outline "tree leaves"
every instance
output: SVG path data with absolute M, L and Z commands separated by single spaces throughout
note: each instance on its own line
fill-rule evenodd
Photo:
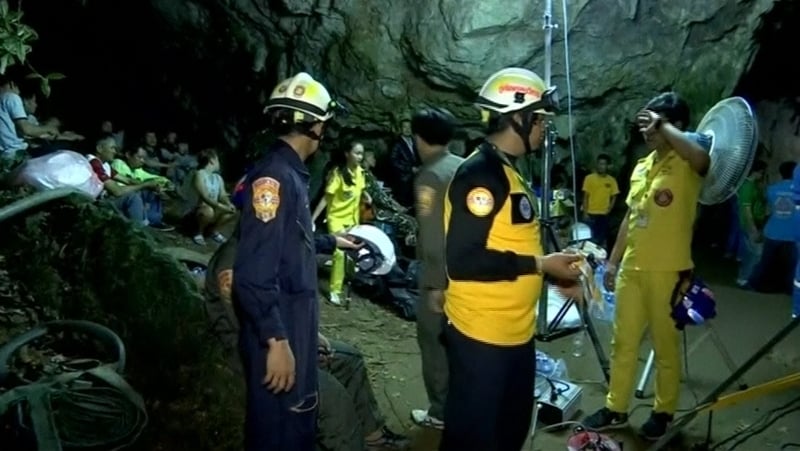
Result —
M 0 0 L 0 44 L 0 74 L 4 74 L 8 67 L 15 65 L 21 65 L 26 63 L 27 57 L 32 50 L 30 43 L 38 38 L 36 31 L 22 22 L 23 14 L 21 10 L 12 10 L 9 5 L 7 0 Z

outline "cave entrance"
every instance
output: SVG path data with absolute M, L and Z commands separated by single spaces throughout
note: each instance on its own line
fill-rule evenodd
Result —
M 800 66 L 793 61 L 794 55 L 788 52 L 789 45 L 800 41 L 800 2 L 792 0 L 777 1 L 772 10 L 765 15 L 755 37 L 759 49 L 749 69 L 742 77 L 734 93 L 748 99 L 754 107 L 759 120 L 759 138 L 761 146 L 759 157 L 767 162 L 770 181 L 778 180 L 777 168 L 783 161 L 800 161 Z
M 793 54 L 787 52 L 791 44 L 800 41 L 800 2 L 792 0 L 781 0 L 776 2 L 771 10 L 762 17 L 761 23 L 755 32 L 754 41 L 759 47 L 749 67 L 741 77 L 732 95 L 741 96 L 748 100 L 755 110 L 758 119 L 760 148 L 758 157 L 768 163 L 768 183 L 779 181 L 778 166 L 785 161 L 800 161 L 800 66 L 791 61 Z M 720 249 L 726 249 L 731 222 L 735 220 L 735 204 L 731 201 L 722 204 L 702 208 L 694 242 Z M 633 125 L 629 131 L 629 140 L 624 151 L 625 163 L 620 169 L 619 185 L 623 193 L 629 188 L 628 176 L 637 162 L 645 153 L 643 139 Z M 693 111 L 692 117 L 696 124 L 705 115 L 706 111 Z

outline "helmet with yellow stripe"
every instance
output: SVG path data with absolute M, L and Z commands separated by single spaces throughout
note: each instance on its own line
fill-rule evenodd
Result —
M 476 104 L 480 108 L 485 111 L 504 114 L 525 110 L 540 114 L 555 114 L 558 108 L 558 101 L 555 87 L 548 87 L 538 75 L 530 70 L 519 68 L 505 68 L 495 73 L 489 77 L 480 90 Z
M 527 153 L 540 146 L 544 132 L 540 115 L 554 115 L 558 108 L 558 100 L 555 87 L 548 87 L 540 77 L 530 70 L 519 68 L 505 68 L 491 75 L 482 87 L 475 103 L 481 110 L 482 120 L 487 126 L 489 134 L 499 133 L 510 128 L 519 136 Z
M 278 84 L 272 92 L 263 112 L 268 113 L 283 110 L 288 110 L 292 112 L 292 122 L 296 123 L 309 122 L 325 122 L 333 117 L 338 107 L 326 87 L 303 71 Z

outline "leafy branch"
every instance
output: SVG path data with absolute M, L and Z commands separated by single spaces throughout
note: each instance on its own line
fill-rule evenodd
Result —
M 4 74 L 9 67 L 16 65 L 25 65 L 33 72 L 26 78 L 39 80 L 42 93 L 47 98 L 51 92 L 51 81 L 64 79 L 65 75 L 58 73 L 52 73 L 45 75 L 38 73 L 27 61 L 28 54 L 32 51 L 31 43 L 39 38 L 36 31 L 22 21 L 23 13 L 20 8 L 12 9 L 7 0 L 0 0 L 0 74 Z

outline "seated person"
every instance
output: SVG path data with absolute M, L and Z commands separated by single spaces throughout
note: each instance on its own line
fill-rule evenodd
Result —
M 386 427 L 370 384 L 363 357 L 356 349 L 342 342 L 330 341 L 320 333 L 319 338 L 319 403 L 317 441 L 320 448 L 327 451 L 384 451 L 409 449 L 410 443 L 407 438 L 393 432 Z M 233 277 L 233 267 L 237 241 L 232 237 L 218 249 L 209 263 L 205 284 L 207 302 L 206 307 L 214 333 L 222 342 L 230 363 L 236 371 L 241 371 L 237 356 L 238 326 L 231 302 Z M 337 247 L 346 247 L 354 245 L 337 237 Z M 317 244 L 319 252 L 322 246 Z
M 163 223 L 163 215 L 162 198 L 168 190 L 173 192 L 174 188 L 169 180 L 164 177 L 150 173 L 143 169 L 146 153 L 143 148 L 127 149 L 122 158 L 115 158 L 110 166 L 117 172 L 113 179 L 124 186 L 137 185 L 151 180 L 157 184 L 157 189 L 142 190 L 141 195 L 145 205 L 147 224 L 151 227 L 164 231 L 174 230 L 174 228 Z
M 62 127 L 61 121 L 56 117 L 52 117 L 44 121 L 39 121 L 35 115 L 38 109 L 38 92 L 39 86 L 31 87 L 24 90 L 22 94 L 23 105 L 29 122 L 35 125 L 40 125 L 52 128 L 53 132 L 45 135 L 33 136 L 25 136 L 26 141 L 29 143 L 28 151 L 31 156 L 36 157 L 60 150 L 75 150 L 75 142 L 84 140 L 83 136 L 70 131 L 61 131 Z
M 104 190 L 100 197 L 109 197 L 112 203 L 129 219 L 138 224 L 146 225 L 145 205 L 140 192 L 146 189 L 158 189 L 158 181 L 154 179 L 136 184 L 124 185 L 114 180 L 118 173 L 110 166 L 116 155 L 117 145 L 114 136 L 108 136 L 99 140 L 96 145 L 95 155 L 89 154 L 87 158 L 94 172 L 103 184 Z
M 188 175 L 198 167 L 198 160 L 196 156 L 189 153 L 189 143 L 185 140 L 178 139 L 174 161 L 174 166 L 173 166 L 167 170 L 167 177 L 177 186 L 181 186 Z
M 211 238 L 218 243 L 225 242 L 225 237 L 220 233 L 221 228 L 235 218 L 236 210 L 230 201 L 220 174 L 220 163 L 216 151 L 212 149 L 207 149 L 200 152 L 198 159 L 199 167 L 184 182 L 180 193 L 183 199 L 182 216 L 188 219 L 194 232 L 193 241 L 199 245 L 206 245 L 204 236 L 208 231 Z
M 56 134 L 58 130 L 52 126 L 39 125 L 28 120 L 23 100 L 20 96 L 20 90 L 16 82 L 18 77 L 13 68 L 0 76 L 0 160 L 1 166 L 13 167 L 27 157 L 26 149 L 28 148 L 27 137 L 40 138 Z
M 143 165 L 144 169 L 154 174 L 160 174 L 164 173 L 175 164 L 171 161 L 163 160 L 164 155 L 161 151 L 156 131 L 148 130 L 144 134 L 140 148 L 145 152 L 145 156 Z

